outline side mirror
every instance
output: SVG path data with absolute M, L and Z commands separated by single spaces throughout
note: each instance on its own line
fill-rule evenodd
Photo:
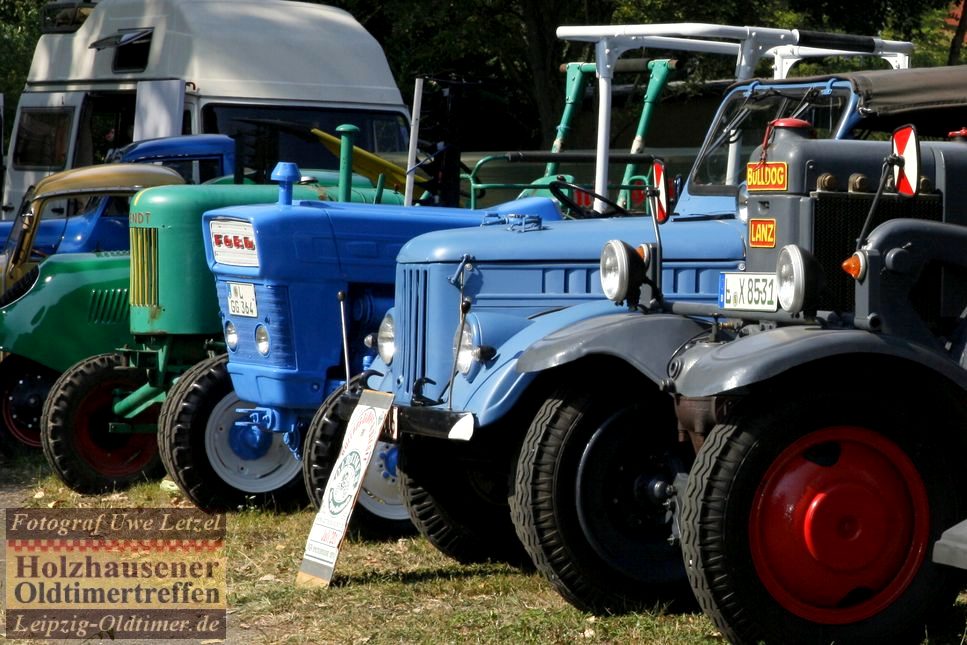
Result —
M 918 193 L 919 185 L 919 176 L 920 156 L 919 139 L 915 128 L 912 124 L 899 127 L 893 133 L 891 137 L 894 184 L 899 195 L 907 197 L 913 197 Z
M 658 224 L 663 224 L 668 220 L 671 213 L 671 207 L 669 198 L 670 192 L 669 184 L 665 169 L 664 161 L 656 159 L 653 164 L 653 170 L 654 188 L 652 206 L 652 211 Z

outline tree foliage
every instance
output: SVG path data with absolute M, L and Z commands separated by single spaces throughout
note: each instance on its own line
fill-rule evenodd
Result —
M 586 0 L 482 0 L 473 4 L 442 0 L 426 0 L 417 12 L 407 0 L 386 0 L 376 3 L 359 0 L 343 0 L 335 3 L 353 13 L 383 44 L 400 86 L 410 93 L 415 75 L 451 75 L 484 83 L 491 101 L 503 99 L 505 120 L 495 125 L 492 117 L 501 106 L 482 101 L 484 108 L 473 119 L 490 128 L 484 140 L 492 143 L 506 139 L 546 147 L 553 134 L 562 99 L 563 78 L 557 67 L 567 60 L 591 60 L 593 54 L 586 45 L 562 42 L 555 37 L 556 26 L 568 24 L 631 24 L 687 21 L 847 32 L 918 41 L 917 62 L 943 65 L 953 33 L 941 20 L 950 0 L 865 0 L 860 11 L 852 0 L 720 0 L 712 3 L 705 0 L 608 0 L 593 3 Z M 732 64 L 718 59 L 717 66 L 700 58 L 693 60 L 691 71 L 704 78 L 731 74 Z
M 548 146 L 562 103 L 563 77 L 557 67 L 568 60 L 592 60 L 592 53 L 586 45 L 560 41 L 554 32 L 559 25 L 628 24 L 684 21 L 841 31 L 913 40 L 918 44 L 915 64 L 945 64 L 949 55 L 960 55 L 950 50 L 955 28 L 945 22 L 951 0 L 865 0 L 860 6 L 851 0 L 717 0 L 595 0 L 482 0 L 472 3 L 449 0 L 425 0 L 417 5 L 410 0 L 328 0 L 330 4 L 349 10 L 382 44 L 405 98 L 409 100 L 416 76 L 464 80 L 475 84 L 465 120 L 469 127 L 467 146 L 479 149 Z M 39 34 L 39 10 L 46 0 L 0 0 L 0 43 L 4 49 L 0 70 L 0 90 L 6 94 L 7 128 L 11 125 L 17 97 L 24 84 L 34 44 Z M 730 72 L 731 64 L 718 67 L 693 62 L 693 71 L 706 77 Z
M 40 23 L 39 10 L 44 4 L 44 0 L 0 0 L 0 57 L 0 93 L 5 95 L 4 112 L 4 141 L 8 141 L 16 109 L 16 102 L 25 83 L 35 45 L 40 33 Z

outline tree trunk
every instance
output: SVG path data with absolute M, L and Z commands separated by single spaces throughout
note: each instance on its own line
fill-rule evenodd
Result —
M 960 54 L 963 42 L 967 33 L 967 9 L 963 0 L 960 4 L 960 16 L 955 33 L 951 42 L 948 59 L 948 65 L 957 65 L 960 61 Z

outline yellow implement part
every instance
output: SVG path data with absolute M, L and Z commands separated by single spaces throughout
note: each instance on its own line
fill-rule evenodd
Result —
M 375 184 L 379 175 L 384 175 L 386 187 L 399 191 L 402 190 L 406 181 L 406 173 L 405 169 L 357 146 L 353 146 L 353 171 L 368 178 Z M 340 138 L 313 127 L 311 131 L 332 154 L 339 157 L 341 145 Z M 417 186 L 421 185 L 427 180 L 417 175 L 414 182 Z

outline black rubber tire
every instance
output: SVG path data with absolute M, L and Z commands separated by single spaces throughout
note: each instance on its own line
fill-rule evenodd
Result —
M 251 492 L 239 489 L 220 476 L 212 464 L 206 446 L 206 434 L 209 420 L 220 404 L 229 396 L 234 396 L 234 390 L 227 369 L 227 356 L 223 354 L 203 360 L 186 371 L 170 390 L 159 414 L 158 448 L 167 472 L 189 500 L 200 508 L 210 512 L 248 507 L 288 510 L 304 506 L 307 500 L 300 469 L 295 470 L 292 478 L 273 490 L 265 492 Z
M 6 307 L 19 299 L 31 289 L 38 278 L 40 270 L 39 266 L 35 266 L 31 269 L 0 295 L 0 308 Z
M 154 480 L 161 477 L 163 470 L 154 435 L 147 433 L 110 433 L 107 426 L 112 421 L 123 421 L 112 413 L 115 391 L 132 392 L 146 382 L 144 375 L 136 370 L 121 368 L 124 358 L 118 354 L 110 353 L 84 359 L 64 372 L 52 387 L 43 409 L 41 424 L 41 440 L 44 453 L 53 471 L 67 486 L 80 493 L 91 494 L 124 488 L 137 482 Z M 136 424 L 144 424 L 156 421 L 157 406 L 153 406 L 128 422 Z
M 404 435 L 400 438 L 398 471 L 404 503 L 417 530 L 444 554 L 462 563 L 497 561 L 523 567 L 529 566 L 529 560 L 514 531 L 507 502 L 510 483 L 508 469 L 501 469 L 488 460 L 479 458 L 484 451 L 478 449 L 474 442 L 451 441 Z
M 316 412 L 306 434 L 303 457 L 303 479 L 314 509 L 320 508 L 324 493 L 344 438 L 348 420 L 339 415 L 338 401 L 346 391 L 346 386 L 341 386 L 330 394 Z M 401 518 L 395 517 L 397 508 L 389 509 L 384 515 L 369 510 L 361 501 L 357 503 L 352 513 L 350 528 L 366 538 L 381 539 L 411 535 L 416 531 L 408 516 Z M 354 377 L 350 383 L 351 388 L 357 387 L 361 377 Z M 366 478 L 359 497 L 366 495 Z M 392 480 L 398 481 L 398 473 Z M 379 458 L 374 454 L 373 459 Z
M 683 552 L 692 588 L 701 607 L 730 641 L 737 643 L 920 643 L 924 637 L 924 625 L 952 607 L 962 579 L 960 571 L 932 563 L 930 552 L 941 531 L 963 518 L 964 482 L 947 454 L 959 461 L 965 447 L 954 440 L 960 429 L 940 412 L 931 412 L 927 399 L 912 392 L 853 393 L 823 392 L 778 400 L 778 395 L 747 399 L 736 408 L 726 423 L 714 427 L 698 454 L 687 485 L 682 518 Z M 829 576 L 814 576 L 822 589 L 833 589 L 842 602 L 830 609 L 814 603 L 803 610 L 771 593 L 756 569 L 751 537 L 755 521 L 764 526 L 762 541 L 779 540 L 787 533 L 775 522 L 756 521 L 755 516 L 772 495 L 762 487 L 793 480 L 782 469 L 786 463 L 806 463 L 824 469 L 833 467 L 867 476 L 874 471 L 850 464 L 851 443 L 863 450 L 882 445 L 906 456 L 895 461 L 917 471 L 929 506 L 929 535 L 922 549 L 897 548 L 903 559 L 891 581 L 909 581 L 894 589 L 864 589 L 865 598 L 843 593 Z M 835 612 L 876 611 L 860 620 L 841 612 L 836 617 L 853 621 L 837 625 L 816 610 Z M 872 495 L 881 496 L 888 482 L 882 477 L 872 477 Z M 781 513 L 792 516 L 798 498 L 777 503 Z M 846 436 L 855 428 L 871 432 L 862 443 Z M 786 462 L 788 454 L 799 454 L 799 446 L 809 446 L 798 462 Z M 795 581 L 808 574 L 793 563 Z M 810 488 L 821 486 L 815 477 L 804 479 Z M 901 483 L 917 480 L 908 474 L 894 478 Z M 918 564 L 909 553 L 926 551 Z M 897 522 L 889 527 L 890 534 L 901 534 Z M 914 518 L 923 510 L 910 503 Z M 904 483 L 913 491 L 919 485 Z M 888 535 L 880 530 L 869 535 Z
M 0 450 L 11 455 L 23 449 L 33 450 L 41 448 L 41 421 L 44 403 L 52 387 L 59 375 L 56 371 L 24 357 L 13 354 L 5 357 L 0 363 Z
M 672 527 L 664 500 L 647 497 L 644 482 L 670 483 L 689 466 L 688 451 L 680 448 L 670 399 L 656 391 L 649 397 L 647 384 L 636 378 L 614 378 L 561 386 L 548 397 L 529 426 L 519 458 L 514 496 L 511 501 L 512 515 L 519 536 L 536 567 L 566 600 L 581 609 L 597 613 L 620 613 L 689 598 L 679 546 L 670 542 Z

